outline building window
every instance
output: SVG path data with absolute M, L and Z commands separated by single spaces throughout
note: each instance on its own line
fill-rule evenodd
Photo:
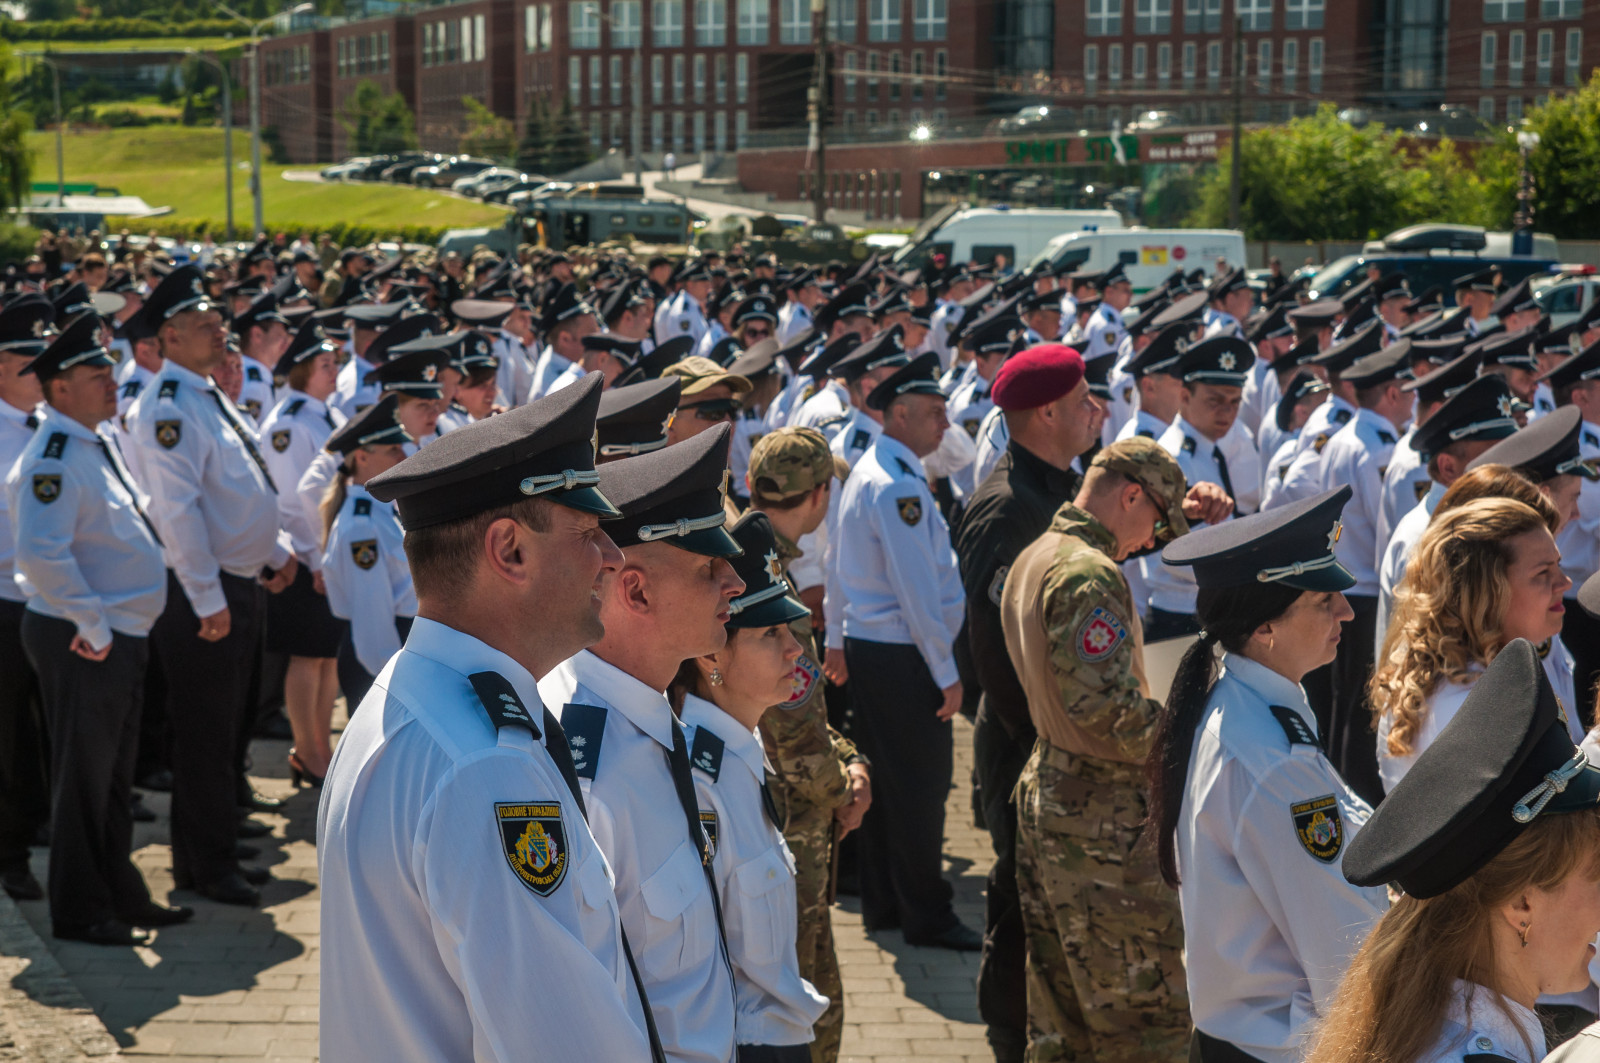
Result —
M 846 111 L 843 115 L 843 127 L 847 134 L 853 134 L 856 126 L 856 115 L 854 111 Z
M 540 51 L 549 51 L 553 49 L 554 31 L 554 3 L 542 3 L 540 7 Z
M 430 67 L 434 64 L 435 44 L 435 26 L 431 23 L 425 23 L 423 29 L 422 66 Z
M 337 46 L 337 76 L 343 78 L 347 76 L 348 60 L 348 47 L 349 41 L 346 39 L 340 39 Z
M 696 54 L 693 58 L 693 103 L 700 104 L 705 103 L 707 72 L 707 57 L 703 54 Z
M 683 46 L 684 0 L 653 0 L 653 21 L 652 42 L 657 47 L 674 47 Z
M 651 57 L 652 104 L 661 105 L 664 101 L 664 80 L 665 60 L 663 56 L 656 55 Z
M 1272 28 L 1272 0 L 1236 0 L 1235 10 L 1243 30 L 1247 32 L 1269 32 Z
M 472 60 L 473 52 L 473 22 L 471 17 L 461 17 L 460 22 L 460 41 L 459 58 L 461 62 L 468 62 Z
M 1322 92 L 1322 83 L 1324 43 L 1322 38 L 1314 38 L 1309 41 L 1308 52 L 1308 89 L 1313 95 Z
M 486 56 L 486 21 L 484 15 L 476 15 L 474 19 L 474 48 L 473 55 L 474 61 L 483 61 Z
M 947 92 L 946 82 L 948 67 L 948 52 L 943 49 L 937 49 L 934 54 L 935 100 L 946 100 Z M 1576 70 L 1576 63 L 1572 66 Z
M 524 9 L 524 44 L 526 53 L 533 53 L 537 48 L 537 34 L 538 30 L 537 21 L 537 6 L 531 5 Z
M 1319 30 L 1324 28 L 1325 0 L 1286 0 L 1285 30 Z
M 609 145 L 614 148 L 620 147 L 622 143 L 622 113 L 614 111 L 609 114 Z
M 590 140 L 592 145 L 597 149 L 601 146 L 601 124 L 602 118 L 600 112 L 592 112 L 589 117 L 590 119 Z
M 879 79 L 876 75 L 879 68 L 879 56 L 875 53 L 868 53 L 867 57 L 866 98 L 870 101 L 877 101 L 878 95 Z
M 1157 34 L 1165 34 L 1171 31 L 1172 0 L 1135 0 L 1135 32 L 1142 35 Z
M 899 53 L 892 53 L 889 57 L 889 71 L 891 76 L 888 81 L 889 99 L 897 101 L 901 99 L 902 83 L 900 76 L 902 72 L 902 61 Z
M 1172 59 L 1172 44 L 1164 42 L 1157 45 L 1157 76 L 1158 86 L 1165 90 L 1170 86 Z
M 1523 100 L 1519 97 L 1509 97 L 1506 102 L 1506 115 L 1507 123 L 1514 125 L 1521 121 L 1523 114 Z
M 1187 90 L 1193 87 L 1196 75 L 1197 65 L 1197 47 L 1194 41 L 1184 41 L 1182 50 L 1181 71 L 1183 86 Z
M 749 72 L 749 59 L 747 54 L 741 52 L 735 56 L 735 102 L 742 104 L 747 102 L 748 96 Z
M 570 47 L 574 49 L 598 48 L 600 44 L 600 20 L 597 0 L 569 0 L 569 23 Z
M 1142 88 L 1147 75 L 1147 46 L 1142 43 L 1133 45 L 1131 55 L 1131 78 L 1135 87 Z
M 1112 44 L 1107 46 L 1106 78 L 1114 91 L 1120 86 L 1123 72 L 1123 46 L 1119 44 Z
M 685 95 L 686 57 L 681 54 L 672 56 L 672 103 L 683 104 Z
M 651 114 L 651 137 L 652 149 L 657 152 L 665 150 L 665 116 L 663 112 L 656 111 Z
M 1479 116 L 1484 122 L 1492 124 L 1495 119 L 1495 99 L 1491 96 L 1485 96 L 1479 98 L 1478 107 L 1478 112 Z
M 1547 86 L 1551 84 L 1551 79 L 1553 60 L 1553 46 L 1554 38 L 1553 31 L 1547 29 L 1538 31 L 1537 42 L 1537 83 L 1542 86 Z
M 695 0 L 695 40 L 698 45 L 707 46 L 720 46 L 726 44 L 726 0 Z
M 748 116 L 746 111 L 735 111 L 735 147 L 741 149 L 746 147 L 748 143 Z
M 811 17 L 809 0 L 780 0 L 780 44 L 807 44 L 811 42 Z
M 923 79 L 926 72 L 924 54 L 920 51 L 912 53 L 911 71 L 913 79 L 911 85 L 911 96 L 913 100 L 920 101 L 924 99 L 925 92 Z
M 1206 76 L 1208 90 L 1214 92 L 1220 89 L 1222 73 L 1222 41 L 1211 41 L 1207 43 Z
M 1083 65 L 1083 73 L 1086 95 L 1094 95 L 1096 88 L 1096 82 L 1099 75 L 1099 46 L 1093 44 L 1084 46 Z
M 770 0 L 737 0 L 737 15 L 738 19 L 737 38 L 738 43 L 744 45 L 765 45 L 769 43 L 770 20 Z
M 1495 73 L 1497 46 L 1497 34 L 1490 32 L 1482 34 L 1480 54 L 1480 86 L 1485 87 L 1492 87 L 1495 82 Z
M 589 58 L 589 100 L 590 106 L 599 106 L 603 100 L 602 93 L 601 60 L 597 55 Z
M 1582 10 L 1582 0 L 1541 0 L 1540 4 L 1539 15 L 1541 19 L 1574 19 L 1580 17 Z
M 1222 0 L 1184 0 L 1184 29 L 1186 33 L 1217 32 L 1221 29 Z
M 582 102 L 582 61 L 580 57 L 569 57 L 569 86 L 568 90 L 573 106 L 580 106 Z
M 1086 0 L 1086 33 L 1090 36 L 1120 36 L 1122 31 L 1122 0 Z
M 889 128 L 896 129 L 900 127 L 902 123 L 901 118 L 901 112 L 897 109 L 890 109 L 886 114 L 886 123 Z
M 636 48 L 642 43 L 642 19 L 641 0 L 611 0 L 611 45 L 615 48 Z
M 1295 92 L 1298 69 L 1299 45 L 1298 39 L 1286 39 L 1283 44 L 1282 69 L 1282 90 L 1286 93 Z
M 1257 91 L 1264 93 L 1271 92 L 1272 53 L 1272 41 L 1264 39 L 1257 42 L 1257 79 L 1256 83 Z
M 693 146 L 695 153 L 703 153 L 706 149 L 706 143 L 705 112 L 697 111 L 692 116 Z
M 1565 41 L 1564 76 L 1566 85 L 1570 87 L 1578 86 L 1582 49 L 1582 30 L 1566 30 Z
M 675 152 L 682 152 L 685 146 L 684 129 L 684 116 L 682 112 L 673 112 L 672 117 L 672 145 Z
M 914 39 L 918 41 L 942 41 L 947 39 L 947 0 L 914 0 Z
M 827 6 L 828 16 L 831 20 L 830 35 L 834 40 L 844 43 L 852 43 L 856 41 L 857 25 L 857 11 L 856 0 L 828 0 Z
M 613 54 L 609 59 L 609 83 L 610 101 L 613 106 L 620 105 L 623 101 L 623 75 L 622 56 Z
M 727 130 L 726 111 L 716 111 L 713 116 L 713 149 L 718 153 L 724 153 L 728 150 L 727 139 Z
M 1525 0 L 1484 0 L 1483 22 L 1497 22 L 1520 21 L 1525 17 Z
M 1523 75 L 1525 59 L 1525 33 L 1519 29 L 1508 34 L 1508 49 L 1507 53 L 1508 67 L 1508 84 L 1514 86 L 1521 86 L 1523 82 Z
M 843 98 L 845 103 L 855 103 L 857 99 L 857 78 L 855 73 L 859 68 L 859 58 L 856 52 L 846 52 L 843 59 Z
M 864 115 L 865 124 L 869 132 L 876 129 L 879 124 L 879 120 L 878 111 L 869 108 Z
M 901 38 L 901 0 L 868 0 L 868 40 L 876 42 L 898 42 Z
M 727 59 L 726 54 L 717 54 L 714 58 L 714 79 L 715 103 L 724 105 L 727 101 L 728 76 Z
M 386 73 L 390 71 L 390 44 L 388 31 L 382 31 L 377 35 L 379 44 L 379 56 L 380 72 Z M 1569 44 L 1570 46 L 1570 31 L 1569 33 Z M 1575 63 L 1570 64 L 1575 67 Z M 1569 54 L 1571 50 L 1569 46 Z

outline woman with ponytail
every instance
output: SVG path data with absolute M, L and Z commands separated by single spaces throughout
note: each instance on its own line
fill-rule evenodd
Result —
M 1196 615 L 1204 631 L 1179 664 L 1146 769 L 1151 791 L 1149 807 L 1163 878 L 1180 892 L 1196 1057 L 1206 1063 L 1300 1063 L 1308 1030 L 1325 1009 L 1351 957 L 1386 906 L 1383 890 L 1353 888 L 1338 872 L 1343 847 L 1372 812 L 1338 775 L 1323 750 L 1315 718 L 1300 684 L 1305 674 L 1334 660 L 1342 624 L 1354 614 L 1341 593 L 1355 582 L 1332 554 L 1342 510 L 1352 493 L 1348 486 L 1291 505 L 1191 532 L 1163 550 L 1166 564 L 1192 566 L 1198 590 Z

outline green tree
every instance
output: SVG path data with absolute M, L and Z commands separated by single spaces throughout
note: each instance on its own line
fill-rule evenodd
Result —
M 33 127 L 31 114 L 19 105 L 13 94 L 17 86 L 7 72 L 14 70 L 10 45 L 0 40 L 0 214 L 6 209 L 24 204 L 31 182 L 30 157 L 26 142 L 26 135 Z
M 564 97 L 552 123 L 551 146 L 547 159 L 546 173 L 555 176 L 590 162 L 594 157 L 588 134 L 583 128 L 568 98 Z
M 343 123 L 349 137 L 351 151 L 356 154 L 383 154 L 416 148 L 418 144 L 413 115 L 399 94 L 385 94 L 376 82 L 363 79 L 344 106 Z
M 516 148 L 515 165 L 523 172 L 546 174 L 551 144 L 552 130 L 547 106 L 542 96 L 533 96 L 522 134 Z
M 468 129 L 459 142 L 460 152 L 493 159 L 497 162 L 511 161 L 515 148 L 515 127 L 511 121 L 500 117 L 478 100 L 469 96 L 463 96 L 462 101 L 467 113 Z
M 1539 144 L 1528 153 L 1528 169 L 1534 180 L 1535 228 L 1560 238 L 1589 239 L 1600 237 L 1600 182 L 1595 181 L 1600 169 L 1600 70 L 1578 91 L 1551 99 L 1527 112 L 1523 128 L 1540 136 Z M 1503 207 L 1509 224 L 1520 165 L 1520 152 L 1513 133 L 1508 130 L 1492 149 L 1479 154 L 1484 167 L 1497 167 L 1502 174 Z

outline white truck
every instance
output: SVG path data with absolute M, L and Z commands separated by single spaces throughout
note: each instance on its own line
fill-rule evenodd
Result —
M 1102 270 L 1120 262 L 1135 291 L 1145 291 L 1159 284 L 1179 268 L 1190 271 L 1197 268 L 1213 274 L 1218 259 L 1223 259 L 1232 268 L 1246 265 L 1246 248 L 1243 233 L 1231 230 L 1177 229 L 1151 229 L 1135 227 L 1103 232 L 1064 233 L 1054 238 L 1034 256 L 1023 263 L 1026 268 L 1047 260 L 1056 266 L 1082 270 Z
M 1007 266 L 1014 268 L 1033 259 L 1051 240 L 1063 234 L 1087 233 L 1124 227 L 1122 217 L 1116 210 L 1103 209 L 1083 210 L 1043 208 L 975 207 L 954 203 L 926 219 L 892 258 L 901 270 L 923 266 L 935 254 L 944 254 L 946 264 L 970 262 L 988 263 L 1003 255 Z

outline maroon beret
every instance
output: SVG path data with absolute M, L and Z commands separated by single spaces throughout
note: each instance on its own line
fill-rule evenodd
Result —
M 1084 377 L 1084 362 L 1079 351 L 1063 344 L 1047 343 L 1026 349 L 1006 359 L 996 376 L 991 389 L 992 400 L 1004 411 L 1015 411 L 1036 408 L 1055 401 L 1073 390 Z

